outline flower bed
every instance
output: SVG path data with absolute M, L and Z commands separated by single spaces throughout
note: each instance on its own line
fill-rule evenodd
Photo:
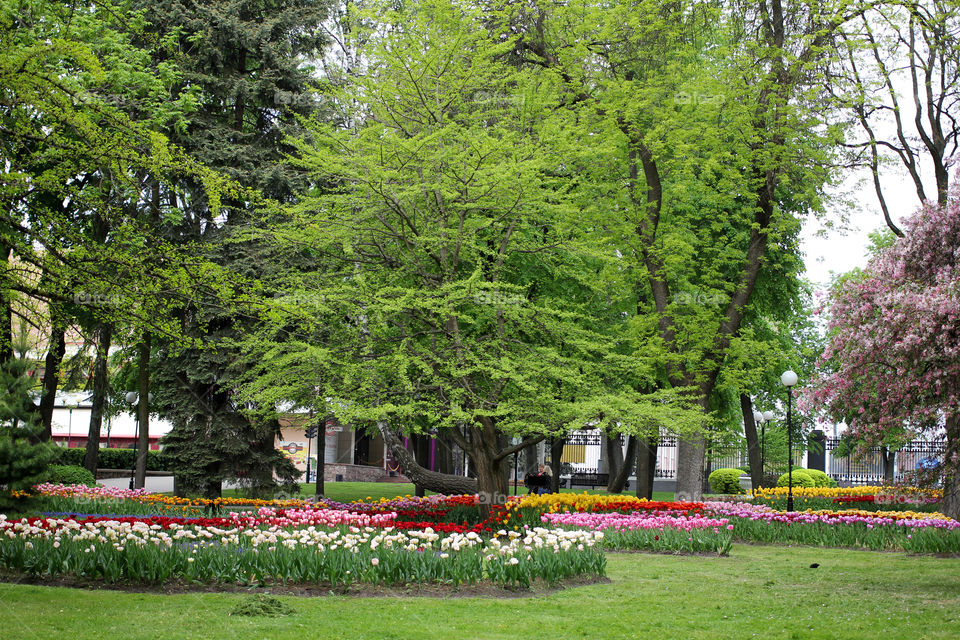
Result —
M 776 511 L 768 506 L 736 502 L 705 502 L 704 506 L 707 513 L 730 518 L 735 538 L 746 541 L 783 544 L 794 543 L 823 546 L 905 551 L 924 553 L 960 553 L 960 523 L 938 513 L 921 513 L 913 511 L 874 512 L 859 510 L 830 510 L 791 512 Z
M 118 512 L 98 511 L 96 520 L 79 514 L 56 513 L 57 518 L 80 522 L 116 520 L 122 523 L 146 522 L 163 530 L 171 527 L 202 526 L 251 529 L 276 527 L 294 531 L 312 527 L 321 531 L 351 526 L 411 534 L 429 530 L 440 536 L 472 535 L 491 540 L 497 530 L 523 532 L 545 526 L 604 533 L 605 548 L 682 553 L 727 553 L 733 540 L 906 551 L 960 553 L 960 524 L 935 512 L 922 512 L 918 509 L 932 509 L 936 495 L 926 491 L 905 494 L 916 502 L 892 502 L 875 487 L 844 489 L 808 489 L 798 492 L 799 511 L 791 514 L 776 508 L 783 500 L 783 489 L 763 490 L 770 504 L 746 501 L 714 502 L 674 502 L 648 501 L 622 495 L 558 494 L 525 496 L 491 508 L 488 517 L 481 519 L 475 496 L 406 497 L 345 504 L 332 501 L 258 501 L 263 507 L 229 507 L 226 500 L 219 503 L 221 517 L 197 519 L 198 512 L 136 515 L 134 508 L 161 510 L 164 503 L 147 493 L 97 488 L 48 486 L 38 488 L 67 505 L 97 505 L 107 496 Z M 860 509 L 838 509 L 848 502 Z M 183 505 L 188 510 L 202 507 Z M 39 526 L 35 518 L 27 523 Z
M 821 510 L 834 509 L 837 505 L 854 504 L 863 509 L 874 511 L 884 511 L 901 509 L 905 507 L 915 511 L 935 512 L 942 499 L 942 491 L 919 489 L 910 487 L 866 486 L 839 488 L 807 488 L 795 486 L 793 490 L 794 496 L 794 508 L 798 510 Z M 786 487 L 757 489 L 751 500 L 754 504 L 765 504 L 776 509 L 785 510 L 788 491 Z
M 659 552 L 714 553 L 727 556 L 731 547 L 733 525 L 725 518 L 711 518 L 674 511 L 675 515 L 639 511 L 627 514 L 615 512 L 607 513 L 545 513 L 542 517 L 544 523 L 605 532 L 604 545 L 607 549 L 628 550 L 647 550 Z
M 551 583 L 581 575 L 604 575 L 605 559 L 598 543 L 604 534 L 596 532 L 537 529 L 523 535 L 504 531 L 488 540 L 474 533 L 442 535 L 430 529 L 416 532 L 340 525 L 335 527 L 248 526 L 245 522 L 199 524 L 161 521 L 91 519 L 87 520 L 47 518 L 11 521 L 0 514 L 0 567 L 35 577 L 52 578 L 64 575 L 96 580 L 158 584 L 170 582 L 250 584 L 293 583 L 324 584 L 341 587 L 356 582 L 387 584 L 434 582 L 457 585 L 489 581 L 506 587 L 528 587 L 537 578 Z

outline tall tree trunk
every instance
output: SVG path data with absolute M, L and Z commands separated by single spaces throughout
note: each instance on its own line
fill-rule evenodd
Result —
M 13 357 L 13 350 L 12 333 L 13 329 L 12 320 L 11 289 L 5 288 L 0 288 L 0 367 L 5 366 Z M 5 279 L 9 269 L 9 263 L 12 253 L 11 247 L 0 241 L 0 271 Z
M 84 467 L 95 475 L 97 470 L 101 427 L 106 403 L 108 388 L 108 359 L 112 336 L 112 325 L 102 322 L 98 327 L 97 352 L 94 368 L 93 393 L 92 403 L 84 461 Z
M 600 434 L 607 462 L 608 484 L 608 492 L 614 477 L 624 465 L 624 456 L 619 434 L 610 434 L 604 431 Z M 602 469 L 597 470 L 602 472 Z
M 637 437 L 637 443 L 636 465 L 637 485 L 636 494 L 638 498 L 652 500 L 653 494 L 659 438 L 656 436 L 648 438 Z
M 704 467 L 706 447 L 706 439 L 704 434 L 695 433 L 682 438 L 678 437 L 677 450 L 676 500 L 684 501 L 697 501 L 702 499 L 704 482 Z M 698 392 L 701 409 L 706 415 L 709 411 L 709 401 L 714 383 L 712 376 L 708 375 L 708 380 L 701 383 Z
M 139 397 L 137 411 L 138 411 L 139 431 L 137 447 L 137 453 L 135 483 L 135 488 L 143 488 L 145 484 L 147 459 L 147 453 L 149 449 L 149 418 L 150 414 L 149 399 L 149 392 L 151 337 L 151 333 L 145 333 L 138 350 L 138 393 Z
M 883 463 L 883 485 L 890 485 L 894 484 L 895 469 L 894 464 L 896 452 L 884 446 L 885 447 L 881 447 L 881 455 Z
M 39 409 L 42 426 L 41 439 L 48 442 L 52 436 L 52 418 L 56 399 L 56 395 L 59 385 L 59 370 L 65 354 L 65 327 L 59 319 L 57 314 L 51 313 L 51 331 L 49 344 L 44 364 L 43 390 Z
M 960 413 L 948 416 L 946 420 L 946 447 L 943 464 L 943 498 L 940 511 L 955 520 L 960 520 Z
M 436 471 L 446 474 L 454 474 L 453 449 L 453 443 L 447 434 L 439 434 L 435 437 L 436 447 L 435 459 L 436 465 Z
M 560 489 L 561 461 L 563 450 L 565 444 L 566 438 L 563 436 L 551 439 L 551 443 L 550 447 L 551 453 L 551 493 L 559 493 Z
M 480 447 L 480 453 L 470 452 L 471 461 L 476 472 L 476 477 L 480 499 L 481 513 L 485 518 L 489 511 L 489 507 L 495 504 L 501 504 L 505 502 L 508 495 L 508 490 L 505 469 L 504 458 L 496 459 L 494 456 L 495 452 Z
M 535 474 L 538 470 L 539 465 L 541 462 L 539 452 L 541 444 L 537 443 L 528 447 L 524 451 L 524 476 Z
M 751 398 L 745 394 L 740 394 L 740 402 L 744 425 L 744 429 L 748 450 L 748 457 L 752 486 L 755 489 L 762 487 L 763 475 L 761 453 L 761 444 L 758 436 L 753 413 L 753 407 Z
M 638 449 L 638 436 L 630 435 L 627 442 L 627 451 L 623 457 L 623 461 L 615 474 L 611 473 L 609 477 L 608 488 L 608 492 L 613 493 L 621 493 L 624 489 L 631 472 L 635 467 L 635 462 Z M 616 449 L 620 448 L 619 442 L 616 442 Z
M 684 438 L 678 438 L 677 457 L 676 496 L 677 501 L 696 501 L 701 500 L 703 493 L 705 449 L 705 439 L 702 435 L 693 434 Z

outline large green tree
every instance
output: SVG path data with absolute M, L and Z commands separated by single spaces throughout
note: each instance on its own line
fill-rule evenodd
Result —
M 517 67 L 510 61 L 513 40 L 487 28 L 486 15 L 472 4 L 431 1 L 397 11 L 377 6 L 361 57 L 366 65 L 335 98 L 343 113 L 336 123 L 312 120 L 309 137 L 299 142 L 301 162 L 326 189 L 293 210 L 291 223 L 274 234 L 292 250 L 315 255 L 326 266 L 291 283 L 288 298 L 278 300 L 276 318 L 248 343 L 255 366 L 246 395 L 269 407 L 290 399 L 303 404 L 319 396 L 321 410 L 336 412 L 347 423 L 379 430 L 388 442 L 396 443 L 395 428 L 409 433 L 443 430 L 469 455 L 477 485 L 412 470 L 419 484 L 438 491 L 474 487 L 496 499 L 506 495 L 506 458 L 535 441 L 595 421 L 604 426 L 616 422 L 646 434 L 654 417 L 673 416 L 679 429 L 691 420 L 680 399 L 669 392 L 640 393 L 651 385 L 652 364 L 625 351 L 616 336 L 625 324 L 597 284 L 605 258 L 582 244 L 584 221 L 572 195 L 577 183 L 552 141 L 560 135 L 550 114 L 557 108 L 562 79 Z
M 191 109 L 192 91 L 183 88 L 174 65 L 152 65 L 151 51 L 133 43 L 142 33 L 142 16 L 124 4 L 105 1 L 84 4 L 7 0 L 0 4 L 0 87 L 0 152 L 4 161 L 0 203 L 0 360 L 8 359 L 13 297 L 20 295 L 33 301 L 29 322 L 49 321 L 50 339 L 41 406 L 44 436 L 48 438 L 59 365 L 63 357 L 65 328 L 75 319 L 100 334 L 104 355 L 112 325 L 120 325 L 135 333 L 149 331 L 181 340 L 183 332 L 170 310 L 199 295 L 221 297 L 231 289 L 229 277 L 187 247 L 177 247 L 155 235 L 143 216 L 151 184 L 170 184 L 174 176 L 188 176 L 216 209 L 222 194 L 234 191 L 226 180 L 182 152 L 159 130 L 176 131 L 184 125 L 183 114 Z M 169 51 L 173 43 L 166 36 L 150 39 L 150 49 Z M 97 445 L 99 425 L 92 421 L 91 449 Z M 103 384 L 97 384 L 97 405 L 103 400 Z
M 247 235 L 249 225 L 261 222 L 252 213 L 266 201 L 289 202 L 306 184 L 304 173 L 283 160 L 289 149 L 282 139 L 297 129 L 296 116 L 313 112 L 317 99 L 309 61 L 320 55 L 325 40 L 321 28 L 328 3 L 309 0 L 233 1 L 170 1 L 134 4 L 149 10 L 148 33 L 175 34 L 179 48 L 173 59 L 182 70 L 183 82 L 196 90 L 196 109 L 185 128 L 170 135 L 182 148 L 259 196 L 224 199 L 220 210 L 188 175 L 167 188 L 160 184 L 154 195 L 162 212 L 156 231 L 178 246 L 191 246 L 203 256 L 249 281 L 250 302 L 244 309 L 215 305 L 198 298 L 176 311 L 187 334 L 196 338 L 197 346 L 185 349 L 165 339 L 155 340 L 152 357 L 144 348 L 139 371 L 150 375 L 156 410 L 175 425 L 164 443 L 179 472 L 178 491 L 218 494 L 221 480 L 233 480 L 260 492 L 270 492 L 278 482 L 293 483 L 297 471 L 274 447 L 280 423 L 274 418 L 249 417 L 235 400 L 233 380 L 241 356 L 234 343 L 257 314 L 256 298 L 265 292 L 257 283 L 270 273 L 277 255 Z
M 730 355 L 747 347 L 752 335 L 745 324 L 762 272 L 770 269 L 770 277 L 795 278 L 799 262 L 768 259 L 773 253 L 792 254 L 802 217 L 822 208 L 822 188 L 829 182 L 834 132 L 826 125 L 814 98 L 822 52 L 837 25 L 848 19 L 842 4 L 769 2 L 752 5 L 700 3 L 610 3 L 574 2 L 556 6 L 539 3 L 511 6 L 499 30 L 519 34 L 514 55 L 519 64 L 550 70 L 561 77 L 568 91 L 564 106 L 576 115 L 575 125 L 565 129 L 583 152 L 576 167 L 593 196 L 593 216 L 603 219 L 608 241 L 616 248 L 631 276 L 636 353 L 660 352 L 662 369 L 658 384 L 690 392 L 706 415 L 715 415 L 717 382 Z M 678 492 L 689 498 L 702 494 L 706 434 L 687 434 L 679 440 Z

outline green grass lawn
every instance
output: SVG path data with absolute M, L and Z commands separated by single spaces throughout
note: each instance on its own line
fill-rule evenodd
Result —
M 326 497 L 339 502 L 350 502 L 356 500 L 361 500 L 387 498 L 414 494 L 415 489 L 413 484 L 407 483 L 353 482 L 326 482 L 324 488 Z M 561 493 L 577 493 L 606 494 L 606 490 L 577 488 L 578 489 L 562 489 Z M 654 492 L 653 500 L 674 500 L 674 494 L 666 492 Z M 301 493 L 305 495 L 315 495 L 315 485 L 301 484 Z M 236 490 L 224 490 L 223 495 L 227 497 L 237 497 L 240 493 Z M 521 487 L 518 494 L 523 495 L 527 492 Z M 624 492 L 624 496 L 633 494 L 629 492 Z
M 728 558 L 686 557 L 640 554 L 609 554 L 609 583 L 569 589 L 551 594 L 513 598 L 282 597 L 296 612 L 284 618 L 231 617 L 228 613 L 248 596 L 218 593 L 163 595 L 0 584 L 0 628 L 8 638 L 213 638 L 217 640 L 256 638 L 284 639 L 323 638 L 467 639 L 480 638 L 744 638 L 956 638 L 960 633 L 960 559 L 924 557 L 856 551 L 735 545 Z

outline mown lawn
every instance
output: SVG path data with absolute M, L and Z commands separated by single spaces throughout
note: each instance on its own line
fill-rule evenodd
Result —
M 609 583 L 569 589 L 551 594 L 513 598 L 282 597 L 296 612 L 281 618 L 230 617 L 229 611 L 249 596 L 234 594 L 161 595 L 0 584 L 0 628 L 5 638 L 206 638 L 225 639 L 380 638 L 407 639 L 627 638 L 955 638 L 960 636 L 960 559 L 925 557 L 842 550 L 735 545 L 728 558 L 658 556 L 645 554 L 609 554 Z
M 415 488 L 413 484 L 407 483 L 350 482 L 326 482 L 324 488 L 326 497 L 339 502 L 350 502 L 356 500 L 365 500 L 395 497 L 414 494 Z M 577 488 L 575 489 L 561 489 L 561 493 L 576 493 L 607 494 L 605 490 L 599 489 Z M 668 492 L 654 492 L 653 500 L 673 500 L 675 494 Z M 315 495 L 315 485 L 301 484 L 301 495 Z M 242 494 L 237 490 L 223 490 L 224 497 L 236 497 Z M 527 492 L 521 487 L 517 495 L 523 495 Z M 628 491 L 622 495 L 634 495 Z

